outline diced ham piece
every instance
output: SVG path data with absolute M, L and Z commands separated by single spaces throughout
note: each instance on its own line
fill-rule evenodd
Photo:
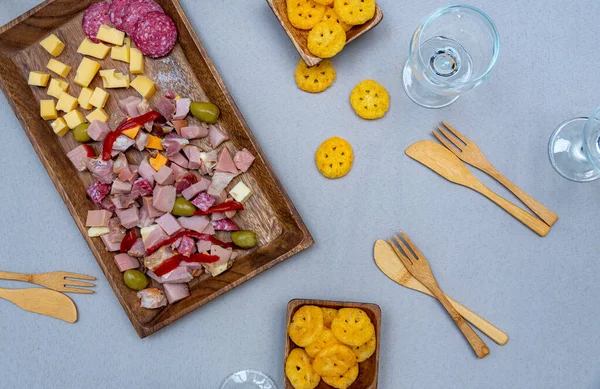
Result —
M 183 168 L 188 168 L 188 160 L 180 153 L 178 153 L 169 157 L 168 158 L 170 161 L 178 165 Z
M 204 232 L 203 231 L 209 223 L 208 219 L 202 216 L 192 216 L 190 217 L 179 217 L 178 220 L 179 223 L 183 228 L 201 233 Z
M 187 257 L 188 257 L 192 254 L 193 254 L 196 248 L 194 239 L 188 236 L 183 236 L 179 246 L 178 247 L 178 252 L 183 255 Z
M 142 151 L 144 150 L 147 144 L 149 139 L 149 135 L 145 132 L 143 131 L 139 131 L 135 139 L 135 146 L 137 150 Z
M 211 221 L 217 221 L 226 219 L 228 217 L 222 212 L 214 212 L 209 216 L 211 217 Z
M 114 212 L 116 209 L 116 208 L 112 202 L 107 198 L 104 198 L 98 205 L 100 208 L 106 210 L 110 212 Z
M 188 200 L 190 200 L 191 199 L 199 193 L 207 190 L 210 185 L 211 181 L 207 179 L 202 177 L 198 182 L 190 186 L 182 191 L 182 196 Z
M 212 244 L 210 241 L 204 240 L 199 240 L 196 245 L 197 245 L 197 251 L 200 253 L 210 251 Z
M 181 128 L 188 126 L 188 121 L 186 120 L 172 120 L 171 122 L 177 133 L 177 134 L 181 135 Z
M 171 120 L 175 111 L 175 107 L 172 101 L 168 99 L 163 97 L 155 104 L 155 106 L 158 112 L 167 120 Z
M 218 155 L 217 164 L 214 171 L 236 174 L 236 176 L 239 172 L 235 164 L 227 147 L 223 147 Z
M 148 101 L 144 98 L 138 105 L 137 108 L 139 115 L 142 115 L 150 111 L 151 109 L 151 108 Z
M 214 196 L 216 201 L 215 204 L 216 205 L 220 204 L 228 200 L 228 194 L 226 190 L 224 190 L 219 193 L 219 194 Z
M 122 193 L 120 194 L 126 193 L 130 193 L 132 189 L 132 185 L 130 182 L 124 181 L 119 180 L 121 179 L 116 179 L 113 183 L 111 190 L 111 194 L 117 194 Z
M 132 118 L 140 115 L 137 108 L 140 103 L 141 103 L 142 99 L 138 97 L 134 96 L 130 96 L 126 98 L 119 100 L 118 104 L 123 113 L 127 115 Z
M 134 173 L 131 169 L 126 157 L 123 153 L 119 153 L 113 165 L 113 172 L 118 175 L 119 179 L 123 181 L 130 181 L 134 177 Z
M 127 181 L 133 184 L 139 177 L 138 170 L 139 172 L 139 167 L 138 165 L 130 164 L 129 166 L 129 170 L 131 174 L 131 176 L 127 177 L 127 175 L 125 175 L 119 176 L 119 178 L 125 181 Z
M 218 154 L 216 150 L 213 150 L 209 152 L 202 152 L 200 153 L 200 157 L 203 162 L 203 164 L 206 169 L 208 174 L 211 174 L 217 163 Z
M 152 186 L 149 181 L 144 178 L 140 178 L 136 179 L 132 186 L 132 190 L 131 191 L 132 195 L 141 196 L 147 196 L 151 194 L 152 194 L 153 190 Z
M 210 254 L 213 255 L 219 256 L 220 259 L 216 262 L 209 264 L 203 264 L 204 268 L 214 277 L 228 269 L 230 265 L 230 259 L 232 252 L 231 248 L 226 249 L 216 245 L 212 245 Z
M 107 251 L 112 252 L 119 251 L 120 247 L 120 242 L 110 242 L 108 239 L 108 234 L 104 234 L 106 235 L 102 235 L 101 238 L 104 244 Z
M 199 180 L 198 176 L 188 171 L 187 172 L 187 173 L 183 175 L 178 176 L 175 183 L 176 191 L 178 195 L 182 193 L 183 191 L 184 190 L 188 188 L 194 184 Z
M 81 145 L 67 153 L 67 156 L 71 161 L 75 168 L 79 171 L 86 171 L 87 161 L 90 157 L 93 157 L 93 153 L 90 152 L 91 147 L 87 145 Z
M 122 226 L 128 229 L 132 228 L 138 225 L 139 221 L 139 211 L 137 207 L 133 206 L 121 211 L 117 210 Z
M 144 208 L 146 208 L 150 217 L 155 218 L 162 216 L 165 213 L 160 211 L 153 206 L 153 197 L 151 196 L 149 197 L 143 197 L 142 202 Z
M 157 288 L 148 288 L 137 292 L 137 296 L 140 300 L 140 307 L 148 309 L 155 309 L 163 307 L 167 305 L 167 300 L 165 295 L 163 291 Z
M 156 172 L 153 167 L 149 163 L 147 158 L 146 158 L 140 163 L 139 167 L 139 171 L 138 172 L 140 176 L 148 181 L 151 186 L 155 185 L 154 184 L 154 177 L 153 177 Z
M 163 246 L 156 251 L 152 254 L 144 258 L 144 264 L 148 269 L 153 270 L 160 266 L 168 259 L 174 256 L 176 254 L 167 246 Z M 147 244 L 146 247 L 150 247 Z
M 86 221 L 86 227 L 107 227 L 110 219 L 113 213 L 105 210 L 88 210 Z
M 168 300 L 169 304 L 172 304 L 185 298 L 189 296 L 190 294 L 188 287 L 186 284 L 163 283 L 164 290 Z
M 183 151 L 188 161 L 187 169 L 199 169 L 202 161 L 200 157 L 200 152 L 198 148 L 198 147 L 191 145 L 187 145 L 183 147 Z
M 215 126 L 210 124 L 209 129 L 209 141 L 210 145 L 214 148 L 216 148 L 220 145 L 225 141 L 229 140 L 229 138 L 227 134 Z
M 204 230 L 203 233 L 211 235 L 214 235 L 215 233 L 215 231 L 213 225 L 209 223 Z
M 87 130 L 88 135 L 95 141 L 103 141 L 107 135 L 111 130 L 107 123 L 97 120 L 93 120 L 89 126 Z
M 138 238 L 131 248 L 129 250 L 127 253 L 131 256 L 139 258 L 143 258 L 145 255 L 145 247 L 142 239 Z
M 141 234 L 145 248 L 150 248 L 158 244 L 167 239 L 168 239 L 168 235 L 164 231 L 157 223 L 152 225 L 141 229 Z M 149 266 L 146 264 L 147 268 Z
M 113 171 L 113 160 L 104 161 L 100 158 L 91 158 L 86 161 L 86 165 L 88 169 L 96 179 L 102 183 L 107 184 L 112 184 L 112 183 L 116 177 L 115 173 Z
M 176 196 L 176 188 L 171 185 L 164 186 L 156 185 L 153 191 L 153 201 L 152 205 L 158 210 L 164 212 L 171 212 L 173 208 L 175 202 Z
M 124 209 L 129 207 L 133 204 L 134 204 L 136 199 L 132 196 L 129 194 L 116 194 L 110 196 L 110 201 L 114 204 L 117 209 Z
M 165 213 L 165 214 L 156 220 L 156 222 L 167 234 L 171 236 L 177 233 L 182 230 L 181 226 L 173 215 L 169 213 Z
M 236 174 L 227 173 L 221 172 L 215 172 L 212 178 L 211 184 L 207 192 L 214 196 L 219 196 L 222 192 L 236 175 Z
M 236 152 L 235 156 L 234 156 L 233 160 L 237 168 L 242 172 L 246 172 L 252 164 L 254 162 L 255 158 L 253 154 L 245 148 L 241 150 Z
M 155 182 L 159 185 L 171 185 L 175 183 L 175 179 L 171 168 L 165 165 L 165 166 L 161 167 L 158 172 L 157 171 L 154 175 Z
M 98 180 L 87 189 L 87 194 L 92 200 L 95 204 L 100 204 L 105 197 L 111 190 L 111 184 L 105 184 L 99 181 Z
M 109 220 L 108 228 L 109 226 L 109 232 L 106 236 L 108 241 L 114 243 L 120 243 L 123 239 L 126 234 L 127 230 L 122 226 L 121 227 L 120 221 L 118 217 L 114 217 Z
M 191 100 L 188 98 L 180 98 L 176 100 L 176 111 L 173 117 L 173 119 L 178 120 L 184 119 L 188 114 L 190 109 Z
M 231 219 L 236 215 L 237 211 L 238 210 L 234 210 L 232 211 L 227 211 L 225 212 L 225 216 L 230 219 Z
M 189 267 L 182 265 L 176 268 L 170 272 L 166 274 L 161 277 L 157 276 L 153 271 L 149 270 L 147 273 L 149 277 L 162 284 L 166 283 L 179 284 L 184 284 L 192 280 L 193 278 L 189 271 Z
M 195 206 L 202 211 L 205 212 L 212 206 L 215 204 L 215 198 L 206 192 L 202 192 L 191 201 L 194 206 Z
M 173 164 L 170 166 L 175 176 L 176 180 L 180 177 L 188 173 L 188 170 L 176 164 Z
M 240 230 L 240 228 L 237 224 L 232 221 L 228 219 L 222 219 L 224 220 L 212 221 L 211 223 L 216 231 L 236 231 Z
M 135 142 L 134 140 L 125 135 L 122 135 L 122 134 L 118 136 L 113 145 L 113 152 L 118 151 L 125 151 L 131 147 Z
M 189 144 L 189 140 L 181 137 L 175 133 L 169 133 L 163 138 L 161 142 L 162 146 L 166 149 L 166 157 L 170 157 L 177 154 L 181 151 L 183 147 Z
M 139 268 L 140 266 L 139 260 L 125 253 L 119 253 L 121 254 L 116 254 L 114 258 L 116 264 L 121 272 L 125 272 L 127 270 Z
M 183 137 L 190 140 L 195 139 L 203 138 L 209 135 L 209 131 L 206 128 L 198 126 L 185 126 L 187 127 L 182 127 L 180 130 L 182 137 Z
M 153 224 L 155 220 L 155 219 L 150 216 L 149 213 L 148 208 L 144 206 L 140 207 L 139 218 L 140 219 L 138 224 L 137 227 L 142 228 L 147 227 Z

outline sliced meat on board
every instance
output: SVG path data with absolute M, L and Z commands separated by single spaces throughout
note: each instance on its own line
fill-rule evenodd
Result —
M 146 14 L 138 21 L 136 27 L 131 35 L 137 48 L 145 55 L 154 58 L 165 56 L 172 50 L 177 40 L 177 29 L 172 19 L 167 15 L 161 12 L 155 11 Z
M 96 37 L 101 24 L 110 25 L 111 21 L 109 14 L 111 3 L 108 1 L 103 2 L 92 4 L 84 13 L 82 20 L 82 28 L 87 37 L 93 42 L 98 43 L 99 41 Z
M 127 34 L 132 35 L 135 29 L 137 22 L 142 18 L 149 12 L 157 12 L 164 13 L 164 12 L 161 6 L 153 0 L 133 0 L 130 5 L 123 20 L 122 28 Z

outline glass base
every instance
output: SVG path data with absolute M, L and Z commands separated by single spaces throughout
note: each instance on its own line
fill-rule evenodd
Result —
M 403 86 L 406 93 L 411 100 L 422 107 L 429 108 L 443 108 L 455 102 L 459 97 L 458 95 L 452 96 L 441 95 L 431 91 L 422 85 L 420 81 L 416 78 L 411 65 L 410 60 L 407 60 L 403 70 Z
M 549 157 L 552 165 L 556 171 L 564 177 L 575 182 L 588 182 L 600 178 L 600 172 L 596 171 L 585 156 L 583 148 L 584 134 L 584 128 L 588 118 L 575 118 L 563 123 L 556 128 L 551 137 L 549 143 Z
M 226 378 L 220 388 L 221 389 L 278 389 L 277 385 L 274 382 L 269 376 L 262 372 L 255 370 L 247 369 L 249 370 L 242 370 L 235 373 Z

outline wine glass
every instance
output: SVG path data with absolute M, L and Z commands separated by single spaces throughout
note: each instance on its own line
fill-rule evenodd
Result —
M 549 155 L 551 163 L 555 170 L 564 177 L 575 182 L 588 182 L 600 178 L 600 108 L 597 108 L 595 112 L 588 118 L 584 117 L 574 118 L 563 123 L 556 128 L 551 137 L 549 143 Z
M 439 108 L 447 106 L 457 100 L 459 96 L 481 84 L 489 75 L 496 62 L 500 47 L 499 36 L 493 21 L 479 9 L 466 5 L 454 5 L 437 10 L 422 23 L 414 32 L 409 49 L 409 57 L 403 69 L 403 85 L 408 96 L 417 104 L 427 108 Z
M 241 370 L 228 376 L 221 385 L 220 389 L 278 389 L 277 385 L 274 382 L 268 375 L 260 371 L 249 369 Z

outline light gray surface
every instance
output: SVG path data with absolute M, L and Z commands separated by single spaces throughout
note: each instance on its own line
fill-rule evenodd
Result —
M 293 76 L 298 56 L 264 0 L 183 0 L 183 6 L 241 110 L 317 242 L 314 247 L 264 273 L 149 338 L 139 340 L 3 96 L 0 103 L 1 181 L 0 269 L 24 272 L 66 270 L 98 276 L 95 296 L 73 296 L 81 316 L 75 326 L 22 311 L 0 300 L 0 388 L 128 388 L 143 382 L 146 387 L 216 388 L 227 375 L 244 367 L 265 370 L 281 385 L 283 374 L 284 317 L 287 302 L 296 297 L 373 302 L 383 308 L 379 388 L 600 388 L 598 345 L 600 341 L 600 267 L 598 263 L 600 183 L 574 184 L 555 174 L 547 158 L 547 141 L 554 127 L 568 118 L 589 114 L 599 104 L 597 72 L 600 3 L 596 1 L 472 1 L 495 20 L 502 40 L 499 62 L 489 82 L 444 110 L 427 110 L 414 105 L 403 93 L 400 74 L 411 34 L 421 19 L 447 1 L 380 0 L 385 17 L 379 27 L 350 45 L 333 60 L 338 76 L 332 88 L 316 96 L 297 90 Z M 449 121 L 476 142 L 500 171 L 561 216 L 549 235 L 542 239 L 480 195 L 447 182 L 402 153 L 414 141 L 430 138 L 429 132 L 440 119 Z M 492 355 L 479 362 L 440 306 L 428 297 L 395 285 L 375 267 L 372 255 L 373 242 L 403 228 L 431 261 L 436 276 L 445 291 L 507 332 L 511 341 L 501 348 L 485 337 Z M 321 141 L 335 134 L 348 139 L 355 149 L 355 164 L 348 177 L 330 182 L 317 173 L 312 156 Z M 371 122 L 358 119 L 347 102 L 353 85 L 368 77 L 380 81 L 391 94 L 391 108 L 383 119 Z M 36 0 L 1 0 L 0 25 L 38 4 Z M 2 281 L 0 287 L 29 287 L 24 284 Z

